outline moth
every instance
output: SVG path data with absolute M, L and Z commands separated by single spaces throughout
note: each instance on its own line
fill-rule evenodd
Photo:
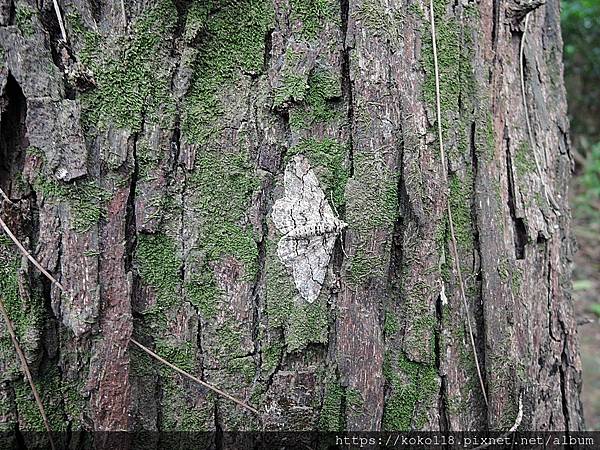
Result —
M 322 287 L 337 238 L 347 224 L 336 217 L 321 188 L 319 182 L 306 157 L 300 154 L 292 157 L 286 166 L 284 174 L 284 196 L 274 203 L 272 211 L 272 219 L 279 232 L 283 235 L 278 243 L 277 254 L 284 265 L 292 274 L 296 287 L 302 298 L 311 303 L 316 300 Z

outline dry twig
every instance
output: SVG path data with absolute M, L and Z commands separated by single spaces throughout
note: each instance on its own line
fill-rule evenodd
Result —
M 211 390 L 217 394 L 228 399 L 246 409 L 257 415 L 260 415 L 259 411 L 243 402 L 235 398 L 221 390 L 206 382 L 195 377 L 171 363 L 167 361 L 143 345 L 132 338 L 131 337 L 130 341 L 158 361 L 171 368 L 177 372 L 205 387 Z
M 67 41 L 67 37 L 63 19 L 60 10 L 58 3 L 58 0 L 53 0 L 53 4 L 54 8 L 57 18 L 61 32 L 62 37 L 64 42 L 66 43 Z
M 219 395 L 228 399 L 250 411 L 258 415 L 260 414 L 256 409 L 226 393 L 214 386 L 197 378 L 164 359 L 130 337 L 130 341 L 136 345 L 155 359 L 201 385 L 211 390 Z M 43 274 L 65 294 L 71 295 L 55 278 L 44 269 L 41 265 L 25 248 L 0 217 L 0 225 L 6 233 L 20 250 L 24 256 L 26 256 L 42 274 Z M 37 395 L 35 392 L 33 396 Z
M 13 204 L 13 203 L 5 192 L 0 188 L 0 196 L 6 201 L 11 204 Z
M 0 225 L 4 231 L 15 244 L 19 249 L 23 255 L 27 257 L 37 269 L 41 272 L 54 284 L 58 287 L 61 291 L 66 292 L 65 288 L 50 274 L 44 269 L 41 265 L 25 248 L 12 232 L 3 220 L 0 217 Z
M 27 361 L 18 341 L 11 321 L 6 311 L 2 298 L 0 296 L 0 313 L 3 317 L 9 334 L 16 352 L 20 360 L 22 368 L 30 386 L 36 403 L 41 416 L 48 435 L 50 445 L 52 450 L 55 450 L 55 446 L 52 437 L 52 432 L 45 411 L 43 404 L 34 383 Z
M 125 5 L 124 0 L 121 0 L 121 7 L 123 23 L 126 28 L 127 26 L 127 18 Z
M 477 353 L 471 319 L 466 298 L 464 283 L 461 270 L 457 247 L 457 242 L 455 233 L 454 224 L 449 195 L 447 195 L 446 204 L 451 242 L 452 257 L 454 262 L 457 276 L 460 296 L 462 300 L 465 311 L 471 344 L 481 389 L 486 405 L 488 405 L 488 401 L 485 386 Z M 436 102 L 437 127 L 443 178 L 446 186 L 448 184 L 446 156 L 443 143 L 441 108 L 440 79 L 438 62 L 434 6 L 432 0 L 429 3 L 430 9 L 431 32 L 433 55 L 435 82 Z

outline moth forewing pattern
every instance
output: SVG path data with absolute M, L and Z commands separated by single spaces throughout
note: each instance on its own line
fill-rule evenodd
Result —
M 308 159 L 302 155 L 294 155 L 286 166 L 284 176 L 284 196 L 276 201 L 272 210 L 272 219 L 279 232 L 283 235 L 278 244 L 277 254 L 284 265 L 292 275 L 297 289 L 303 299 L 310 303 L 316 300 L 322 288 L 336 240 L 343 229 L 347 227 L 346 223 L 336 217 L 319 184 L 317 176 L 311 168 Z

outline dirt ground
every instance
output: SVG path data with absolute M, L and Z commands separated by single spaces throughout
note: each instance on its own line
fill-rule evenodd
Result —
M 578 246 L 574 262 L 573 285 L 573 296 L 578 324 L 578 329 L 583 370 L 583 388 L 582 397 L 587 430 L 600 430 L 600 298 L 599 294 L 600 288 L 600 205 L 585 203 L 577 200 L 577 194 L 581 192 L 575 177 L 572 188 L 573 228 Z

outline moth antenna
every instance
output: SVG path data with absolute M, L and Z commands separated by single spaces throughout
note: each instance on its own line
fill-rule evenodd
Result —
M 51 449 L 55 450 L 56 448 L 53 441 L 51 428 L 49 424 L 41 398 L 36 388 L 25 356 L 19 343 L 11 321 L 5 308 L 2 298 L 0 296 L 0 313 L 3 317 L 14 348 L 20 361 L 22 369 L 28 381 L 47 433 Z
M 537 148 L 533 132 L 529 115 L 529 110 L 527 100 L 525 84 L 524 67 L 524 52 L 530 16 L 533 11 L 529 11 L 525 16 L 524 20 L 523 33 L 521 39 L 519 51 L 519 64 L 521 91 L 523 105 L 529 142 L 534 158 L 537 173 L 543 188 L 545 198 L 548 203 L 553 209 L 557 217 L 560 217 L 560 209 L 554 197 L 543 176 L 537 153 Z
M 201 385 L 247 409 L 257 415 L 259 415 L 258 411 L 250 406 L 210 384 L 199 379 L 191 375 L 182 369 L 164 359 L 130 337 L 130 341 L 155 359 Z M 44 269 L 41 265 L 25 248 L 0 217 L 0 225 L 4 231 L 16 245 L 22 254 L 30 260 L 36 268 L 64 293 L 72 297 L 72 294 L 66 289 L 50 274 Z M 39 399 L 31 380 L 30 382 L 36 401 Z M 40 412 L 44 409 L 40 399 L 38 405 Z M 52 450 L 55 450 L 55 448 L 50 437 L 52 445 Z M 5 316 L 5 320 L 9 323 L 7 316 Z M 28 379 L 32 376 L 29 373 Z M 15 345 L 17 348 L 18 342 Z M 49 431 L 49 426 L 46 427 Z
M 482 393 L 486 406 L 488 406 L 488 400 L 481 368 L 478 357 L 476 348 L 470 314 L 466 298 L 464 281 L 462 275 L 458 254 L 456 237 L 452 212 L 450 205 L 449 194 L 446 197 L 446 207 L 450 232 L 452 257 L 454 263 L 458 281 L 459 293 L 464 307 L 473 355 Z M 441 118 L 441 107 L 440 78 L 438 62 L 434 8 L 433 0 L 429 0 L 432 45 L 435 81 L 436 105 L 437 132 L 438 136 L 443 179 L 446 186 L 448 185 L 447 174 L 447 166 L 446 157 L 443 144 L 443 136 Z

